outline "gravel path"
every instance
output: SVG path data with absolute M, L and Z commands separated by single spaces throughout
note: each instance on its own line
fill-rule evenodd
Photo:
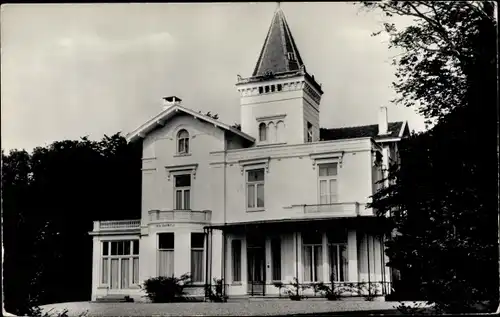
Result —
M 360 301 L 312 301 L 304 300 L 299 302 L 287 300 L 265 300 L 261 301 L 248 301 L 221 303 L 209 303 L 205 302 L 197 303 L 172 303 L 164 304 L 142 303 L 112 303 L 78 302 L 54 304 L 41 306 L 44 311 L 54 309 L 50 312 L 60 311 L 67 308 L 70 316 L 75 316 L 88 310 L 88 316 L 247 316 L 268 315 L 266 316 L 289 314 L 320 313 L 350 311 L 381 310 L 386 310 L 393 309 L 400 304 L 396 302 Z

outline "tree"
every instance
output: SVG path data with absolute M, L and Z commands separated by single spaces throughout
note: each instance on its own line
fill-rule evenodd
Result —
M 2 157 L 2 176 L 5 261 L 5 307 L 7 311 L 19 314 L 26 314 L 30 305 L 68 301 L 88 300 L 91 292 L 92 239 L 87 233 L 92 230 L 92 221 L 97 220 L 122 219 L 136 219 L 140 217 L 141 177 L 141 144 L 128 144 L 122 136 L 116 134 L 111 136 L 106 136 L 100 141 L 91 141 L 85 137 L 77 141 L 68 140 L 55 142 L 49 146 L 35 148 L 31 154 L 15 150 Z
M 390 266 L 400 270 L 407 281 L 413 282 L 427 300 L 436 304 L 439 309 L 456 312 L 471 309 L 476 303 L 486 300 L 493 302 L 498 299 L 498 249 L 497 178 L 490 170 L 498 168 L 492 145 L 495 136 L 496 74 L 496 22 L 494 18 L 494 4 L 490 2 L 431 2 L 386 1 L 365 4 L 365 8 L 379 9 L 389 17 L 397 15 L 414 18 L 413 24 L 399 31 L 393 23 L 385 23 L 384 28 L 390 37 L 390 46 L 400 48 L 403 52 L 394 59 L 397 80 L 393 85 L 399 97 L 393 101 L 408 107 L 415 107 L 429 120 L 434 119 L 437 123 L 430 131 L 412 136 L 400 144 L 402 165 L 391 166 L 388 175 L 390 185 L 375 194 L 371 206 L 383 217 L 388 210 L 392 212 L 392 225 L 387 230 L 396 229 L 397 235 L 387 243 L 386 252 L 390 259 Z

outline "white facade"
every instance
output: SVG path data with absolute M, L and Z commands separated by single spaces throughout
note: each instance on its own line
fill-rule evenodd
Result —
M 320 141 L 319 112 L 322 90 L 303 66 L 297 71 L 286 71 L 281 75 L 264 78 L 257 76 L 238 80 L 237 88 L 241 95 L 241 131 L 182 106 L 178 98 L 165 98 L 167 105 L 159 114 L 128 135 L 130 143 L 142 139 L 143 145 L 142 172 L 142 211 L 140 220 L 95 221 L 92 233 L 94 249 L 93 258 L 92 300 L 109 295 L 128 295 L 138 300 L 144 295 L 138 285 L 148 278 L 164 275 L 194 274 L 196 280 L 189 290 L 192 294 L 203 295 L 203 284 L 212 282 L 214 278 L 223 278 L 228 296 L 257 295 L 278 295 L 279 291 L 274 282 L 290 283 L 294 277 L 301 283 L 330 282 L 332 275 L 335 282 L 390 282 L 390 271 L 384 266 L 387 261 L 374 211 L 365 207 L 377 187 L 374 183 L 381 178 L 381 168 L 397 157 L 396 142 L 401 139 L 405 123 L 396 137 L 369 136 Z M 378 125 L 381 132 L 388 129 L 386 112 Z

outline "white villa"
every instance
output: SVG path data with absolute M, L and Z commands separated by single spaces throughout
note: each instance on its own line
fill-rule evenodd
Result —
M 127 135 L 128 142 L 142 142 L 142 218 L 133 220 L 95 221 L 92 233 L 93 250 L 92 300 L 114 296 L 129 296 L 139 301 L 144 294 L 138 285 L 150 277 L 191 274 L 193 283 L 189 290 L 194 295 L 204 296 L 204 285 L 213 283 L 214 278 L 223 279 L 225 293 L 230 297 L 257 296 L 277 296 L 280 291 L 274 284 L 279 281 L 286 285 L 296 278 L 301 285 L 322 282 L 354 283 L 365 282 L 375 283 L 378 296 L 390 293 L 391 272 L 385 265 L 388 260 L 383 251 L 384 237 L 380 219 L 366 206 L 390 162 L 398 159 L 398 142 L 410 133 L 406 122 L 387 122 L 387 108 L 381 106 L 378 121 L 373 125 L 320 130 L 320 103 L 323 91 L 316 79 L 307 71 L 282 10 L 277 8 L 252 76 L 245 78 L 238 76 L 236 87 L 240 94 L 241 130 L 192 110 L 176 96 L 163 98 L 163 108 L 158 114 Z

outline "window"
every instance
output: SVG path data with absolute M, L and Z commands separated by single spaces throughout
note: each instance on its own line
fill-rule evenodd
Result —
M 287 54 L 288 60 L 293 61 L 291 60 L 295 60 L 295 56 L 293 52 L 288 52 Z
M 241 240 L 232 240 L 231 248 L 232 260 L 232 281 L 235 282 L 241 282 Z
M 191 174 L 184 174 L 182 175 L 175 175 L 175 189 L 174 187 L 175 194 L 175 210 L 190 210 L 190 198 Z
M 204 242 L 204 233 L 191 233 L 191 280 L 194 282 L 203 282 L 203 264 Z
M 277 87 L 277 91 L 282 91 L 282 84 L 278 84 Z
M 158 276 L 165 276 L 169 277 L 174 275 L 174 233 L 171 232 L 167 233 L 158 233 Z
M 185 130 L 183 129 L 179 131 L 177 135 L 177 142 L 178 146 L 177 150 L 178 154 L 188 154 L 189 152 L 189 133 Z
M 271 246 L 272 268 L 272 280 L 275 281 L 281 281 L 282 278 L 281 273 L 281 242 L 280 238 L 273 238 L 271 241 Z
M 131 285 L 139 283 L 139 240 L 121 240 L 119 241 L 108 241 L 102 242 L 102 258 L 101 283 L 108 285 L 112 289 L 125 289 L 130 288 Z
M 265 86 L 265 93 L 269 93 L 270 87 L 269 86 Z
M 303 244 L 304 282 L 316 282 L 321 280 L 323 262 L 322 264 L 322 234 L 318 232 L 311 233 L 303 233 Z
M 271 88 L 271 92 L 274 92 L 275 90 L 275 85 L 272 85 Z
M 264 208 L 264 169 L 256 169 L 247 171 L 247 209 Z
M 263 88 L 261 85 L 259 88 L 259 94 L 263 94 Z
M 321 204 L 333 204 L 337 202 L 337 163 L 331 163 L 327 164 L 323 164 L 319 165 L 319 192 L 320 196 L 319 199 Z
M 328 246 L 328 252 L 329 274 L 330 281 L 334 281 L 338 282 L 343 281 L 347 281 L 348 264 L 347 255 L 347 235 L 346 231 L 342 230 L 335 230 L 327 234 Z
M 313 142 L 313 127 L 311 123 L 309 122 L 307 122 L 307 142 Z
M 259 124 L 259 139 L 261 142 L 266 141 L 267 132 L 267 128 L 265 123 L 263 122 Z

